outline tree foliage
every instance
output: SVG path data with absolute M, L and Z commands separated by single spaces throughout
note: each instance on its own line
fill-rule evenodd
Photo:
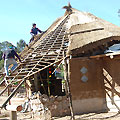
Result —
M 5 42 L 0 43 L 0 61 L 2 58 L 3 51 L 7 49 L 11 46 L 15 48 L 16 50 L 16 47 L 9 42 L 7 41 L 3 41 Z
M 17 46 L 18 52 L 21 52 L 24 48 L 26 46 L 26 42 L 22 39 L 18 42 L 17 41 Z
M 0 63 L 0 70 L 3 68 L 4 64 L 4 60 L 1 60 Z
M 0 51 L 3 51 L 7 49 L 11 46 L 15 48 L 17 48 L 13 45 L 11 45 L 13 44 L 7 41 L 3 41 L 5 42 L 0 43 Z
M 13 44 L 7 41 L 3 41 L 5 42 L 0 43 L 0 69 L 2 69 L 4 64 L 4 60 L 2 60 L 2 56 L 4 51 L 6 50 L 11 46 L 15 48 L 16 51 L 18 49 L 13 45 L 11 45 Z
M 0 59 L 1 61 L 2 57 L 3 52 L 1 50 L 0 52 Z
M 7 50 L 11 45 L 15 50 L 17 52 L 21 52 L 24 48 L 26 45 L 25 41 L 21 39 L 21 41 L 20 39 L 18 43 L 17 41 L 17 47 L 15 46 L 11 43 L 7 41 L 5 41 L 1 43 L 0 44 L 0 69 L 2 69 L 4 64 L 4 60 L 2 60 L 2 56 L 4 51 Z

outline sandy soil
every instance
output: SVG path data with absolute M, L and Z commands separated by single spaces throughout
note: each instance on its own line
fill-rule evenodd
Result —
M 75 115 L 75 120 L 120 120 L 120 114 L 113 112 L 114 113 L 110 112 L 108 113 L 92 113 L 80 115 Z M 32 112 L 23 113 L 19 112 L 18 111 L 17 116 L 18 120 L 49 120 L 42 117 L 42 119 L 38 118 L 35 118 L 35 115 L 33 119 L 32 116 L 33 116 Z M 3 109 L 1 110 L 0 111 L 0 120 L 9 120 L 10 118 L 10 111 L 7 111 Z M 67 116 L 63 117 L 54 117 L 50 120 L 70 120 L 71 117 L 70 116 Z M 0 96 L 0 103 L 3 99 L 2 96 L 1 98 Z M 20 101 L 23 101 L 21 97 Z
M 108 113 L 92 113 L 80 115 L 75 115 L 75 120 L 120 120 L 120 114 L 113 112 L 114 113 L 110 112 Z M 17 115 L 17 119 L 20 120 L 49 120 L 44 118 L 46 117 L 39 119 L 41 118 L 35 118 L 35 115 L 33 119 L 32 117 L 34 115 L 30 112 L 24 113 L 18 112 Z M 0 120 L 10 120 L 10 111 L 7 111 L 3 109 L 1 110 L 0 111 Z M 67 116 L 63 117 L 54 117 L 50 120 L 70 120 L 71 117 L 70 116 Z M 1 95 L 0 99 L 0 103 L 5 100 L 7 96 L 6 97 L 2 97 Z M 21 97 L 20 101 L 24 101 L 23 100 Z M 2 90 L 1 86 L 0 88 L 0 92 Z M 14 102 L 15 104 L 15 99 Z
M 76 115 L 75 116 L 75 120 L 120 120 L 120 114 L 116 113 L 88 113 L 90 114 Z M 17 113 L 17 116 L 18 120 L 47 120 L 49 119 L 41 118 L 43 119 L 35 118 L 36 117 L 32 118 L 32 114 L 28 112 L 29 113 Z M 10 119 L 9 114 L 10 116 L 10 112 L 9 111 L 1 110 L 0 119 L 1 120 L 9 120 Z M 59 117 L 61 118 L 57 117 L 54 117 L 50 120 L 70 120 L 71 117 L 70 116 L 66 116 L 64 117 Z

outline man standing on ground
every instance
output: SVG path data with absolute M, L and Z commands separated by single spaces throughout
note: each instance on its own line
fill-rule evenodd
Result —
M 3 55 L 4 63 L 4 67 L 6 75 L 7 76 L 9 76 L 9 71 L 8 70 L 9 66 L 13 64 L 12 68 L 11 69 L 12 72 L 18 65 L 15 59 L 15 55 L 19 60 L 21 63 L 21 60 L 19 56 L 15 51 L 13 48 L 14 47 L 9 47 L 9 49 L 5 51 L 4 51 Z
M 32 38 L 30 40 L 31 43 L 34 39 L 34 36 L 38 34 L 38 32 L 41 33 L 43 32 L 41 30 L 37 28 L 35 23 L 33 23 L 33 26 L 30 33 L 32 36 Z

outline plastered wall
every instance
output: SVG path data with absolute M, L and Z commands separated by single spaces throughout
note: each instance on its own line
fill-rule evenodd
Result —
M 107 109 L 106 104 L 106 98 L 104 86 L 104 82 L 103 69 L 102 71 L 103 66 L 103 62 L 102 60 L 92 59 L 88 59 L 72 58 L 70 61 L 70 85 L 72 96 L 74 112 L 77 114 L 78 113 L 83 113 L 99 111 L 103 111 Z

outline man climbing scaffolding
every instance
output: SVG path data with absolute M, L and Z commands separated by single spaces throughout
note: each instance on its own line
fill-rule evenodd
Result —
M 37 28 L 35 23 L 33 23 L 33 25 L 31 26 L 33 26 L 30 33 L 32 36 L 32 38 L 30 40 L 31 43 L 34 39 L 34 37 L 39 33 L 37 32 L 42 33 L 42 31 L 41 30 Z
M 4 51 L 3 55 L 4 63 L 4 67 L 6 76 L 9 76 L 9 69 L 8 71 L 9 66 L 13 64 L 12 68 L 11 69 L 12 72 L 18 65 L 15 59 L 15 55 L 19 60 L 21 63 L 21 60 L 19 56 L 15 51 L 13 48 L 14 47 L 9 47 L 8 50 Z

